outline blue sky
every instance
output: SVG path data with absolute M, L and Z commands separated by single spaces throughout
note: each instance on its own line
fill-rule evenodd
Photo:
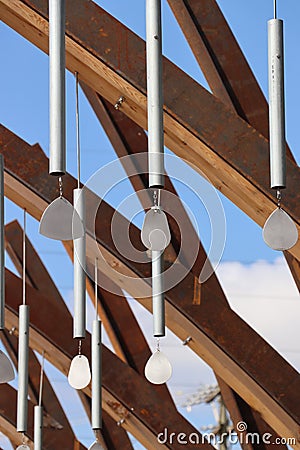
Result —
M 5 61 L 0 72 L 1 93 L 0 112 L 0 119 L 3 124 L 30 143 L 40 143 L 45 152 L 48 153 L 48 57 L 1 22 L 0 28 L 2 61 Z M 271 0 L 244 2 L 236 0 L 218 0 L 219 4 L 247 58 L 265 94 L 267 94 L 267 20 L 272 17 L 273 8 Z M 230 264 L 240 264 L 239 268 L 233 266 L 247 277 L 257 261 L 265 261 L 265 269 L 278 268 L 278 253 L 270 250 L 263 242 L 260 228 L 226 199 L 221 195 L 227 222 L 227 238 L 220 275 L 230 283 Z M 300 95 L 299 83 L 300 75 L 300 64 L 298 56 L 300 4 L 299 0 L 282 1 L 278 3 L 278 16 L 285 20 L 285 59 L 287 139 L 299 163 L 300 157 L 298 130 Z M 95 167 L 101 167 L 114 159 L 115 155 L 107 139 L 84 96 L 80 94 L 81 120 L 81 143 L 84 156 L 82 167 L 82 180 L 87 181 L 94 171 Z M 29 236 L 40 254 L 66 300 L 70 305 L 72 294 L 72 268 L 60 243 L 47 240 L 38 234 L 38 223 L 29 217 Z M 200 83 L 207 87 L 205 80 L 168 6 L 167 2 L 163 1 L 163 53 Z M 120 1 L 97 0 L 97 3 L 128 26 L 143 38 L 145 37 L 145 11 L 144 2 L 140 0 Z M 73 74 L 67 74 L 67 131 L 68 171 L 76 174 L 75 153 L 75 87 Z M 201 237 L 208 248 L 210 240 L 209 221 L 202 206 L 187 189 L 178 184 L 178 191 L 194 214 L 201 232 Z M 109 200 L 115 207 L 128 195 L 133 192 L 128 183 L 125 188 L 114 192 L 110 195 Z M 18 218 L 22 223 L 22 212 L 7 200 L 6 205 L 6 222 Z M 176 390 L 185 392 L 183 381 L 176 378 L 172 391 Z M 201 382 L 200 378 L 188 381 L 189 389 L 195 389 Z M 266 295 L 264 290 L 251 293 L 253 302 L 261 295 Z M 204 383 L 211 380 L 203 368 L 202 374 Z M 200 413 L 204 423 L 210 420 L 208 413 Z M 195 414 L 192 419 L 200 425 L 199 415 Z M 290 297 L 296 295 L 290 282 Z M 248 309 L 243 312 L 245 319 L 250 318 Z M 271 339 L 276 337 L 266 331 L 266 338 Z M 145 330 L 149 330 L 148 320 L 145 316 Z M 250 272 L 246 272 L 244 266 L 248 266 Z M 252 326 L 260 327 L 254 321 Z M 295 359 L 294 366 L 299 363 Z

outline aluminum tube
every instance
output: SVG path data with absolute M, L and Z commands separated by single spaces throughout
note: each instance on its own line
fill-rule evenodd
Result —
M 0 330 L 3 330 L 5 325 L 5 254 L 4 233 L 4 165 L 3 156 L 4 155 L 0 154 Z
M 18 386 L 17 409 L 17 432 L 27 432 L 28 402 L 28 360 L 29 338 L 29 305 L 19 305 L 19 330 L 18 353 Z
M 285 127 L 285 113 L 284 90 L 284 62 L 283 39 L 283 21 L 279 19 L 273 19 L 268 21 L 268 55 L 269 77 L 269 124 L 270 158 L 271 188 L 277 189 L 286 187 L 286 150 Z
M 92 327 L 92 405 L 91 409 L 92 423 L 92 427 L 94 430 L 102 428 L 102 395 L 101 391 L 102 385 L 102 368 L 101 370 L 102 363 L 102 359 L 101 352 L 102 348 L 101 341 L 101 320 L 94 320 Z
M 161 0 L 146 0 L 146 42 L 147 64 L 147 97 L 148 117 L 148 159 L 149 181 L 149 188 L 155 187 L 160 188 L 164 187 L 164 146 L 163 123 L 163 104 L 162 81 L 162 41 L 161 18 Z
M 73 333 L 73 338 L 85 338 L 86 332 L 86 271 L 85 273 L 86 265 L 86 236 L 84 232 L 84 236 L 73 240 L 74 252 L 74 310 Z M 74 189 L 73 196 L 74 208 L 83 223 L 84 231 L 85 229 L 85 192 L 81 189 Z
M 34 407 L 34 450 L 42 450 L 43 436 L 43 407 L 38 405 Z
M 50 80 L 50 151 L 49 174 L 59 176 L 64 175 L 66 171 L 66 139 L 65 85 L 65 0 L 49 0 L 49 54 L 50 72 L 49 76 Z
M 159 251 L 152 251 L 152 299 L 153 321 L 153 337 L 160 337 L 165 336 L 165 312 L 164 289 L 163 264 L 163 253 Z

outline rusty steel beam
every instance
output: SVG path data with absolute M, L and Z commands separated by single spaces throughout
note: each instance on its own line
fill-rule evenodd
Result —
M 194 336 L 190 347 L 200 356 L 252 407 L 261 413 L 265 421 L 280 435 L 299 438 L 297 432 L 300 421 L 300 401 L 297 397 L 300 393 L 300 389 L 294 387 L 299 385 L 299 375 L 261 338 L 240 318 L 228 308 L 211 287 L 209 280 L 202 286 L 200 305 L 193 305 L 189 293 L 193 292 L 194 277 L 189 273 L 183 281 L 166 294 L 166 304 L 167 322 L 170 329 L 183 340 L 189 335 Z M 5 162 L 5 174 L 6 194 L 19 205 L 26 205 L 28 212 L 39 219 L 45 206 L 56 196 L 56 187 L 54 181 L 47 174 L 47 160 L 38 146 L 30 146 L 3 127 L 0 127 L 0 143 Z M 115 249 L 110 232 L 110 225 L 114 210 L 102 201 L 95 227 L 97 239 L 106 260 L 106 267 L 98 267 L 103 271 L 138 301 L 150 310 L 150 298 L 141 299 L 140 294 L 147 295 L 152 293 L 144 278 L 150 275 L 150 265 L 129 261 Z M 69 176 L 65 176 L 65 195 L 71 200 L 72 188 L 77 182 Z M 91 236 L 88 229 L 87 242 L 87 252 L 91 261 L 95 260 Z M 132 236 L 136 246 L 142 250 L 139 230 L 132 226 Z M 127 229 L 128 224 L 125 218 L 120 217 L 120 230 Z M 88 199 L 88 207 L 94 201 L 99 202 L 91 195 Z M 27 167 L 25 156 L 35 163 Z M 270 368 L 278 374 L 275 380 L 271 375 Z M 118 268 L 117 275 L 110 267 Z M 133 278 L 122 277 L 124 273 Z
M 0 429 L 10 440 L 19 445 L 22 443 L 22 434 L 16 432 L 16 416 L 17 392 L 14 388 L 7 384 L 0 384 Z M 43 447 L 46 450 L 57 450 L 58 448 L 62 449 L 67 447 L 68 449 L 72 448 L 75 442 L 78 442 L 78 449 L 83 450 L 87 449 L 72 436 L 72 440 L 65 435 L 65 430 L 63 429 L 57 429 L 51 426 L 44 426 L 44 438 Z M 33 429 L 34 425 L 33 420 L 33 412 L 34 404 L 28 399 L 28 430 L 26 434 L 29 446 L 33 444 Z M 62 445 L 62 438 L 64 435 L 66 439 Z
M 84 83 L 80 84 L 97 117 L 110 140 L 125 170 L 130 174 L 132 173 L 132 167 L 128 168 L 127 159 L 123 160 L 122 157 L 143 152 L 147 152 L 147 137 L 143 129 L 120 111 L 115 109 L 111 104 L 101 97 Z M 221 380 L 219 384 L 223 396 L 229 397 L 228 391 L 231 393 L 231 401 L 226 404 L 232 418 L 236 416 L 236 411 L 239 411 L 239 420 L 234 423 L 242 420 L 247 423 L 249 432 L 257 432 L 258 429 L 268 430 L 273 436 L 277 435 L 237 394 Z M 148 207 L 149 199 L 145 198 L 144 191 L 148 187 L 146 172 L 145 168 L 136 167 L 136 176 L 130 177 L 131 184 L 137 193 L 144 209 Z M 179 199 L 173 210 L 179 211 L 181 218 L 180 223 L 182 227 L 187 227 L 190 240 L 188 248 L 198 243 L 199 239 Z M 171 243 L 177 256 L 180 246 L 180 233 L 178 237 L 178 226 L 170 216 L 169 221 L 172 238 Z M 200 243 L 197 259 L 190 271 L 196 276 L 199 276 L 200 271 L 207 256 L 203 247 Z M 170 179 L 166 174 L 165 181 L 165 189 L 172 193 L 177 197 L 178 195 Z M 253 448 L 267 448 L 269 445 L 262 443 L 253 443 Z M 216 276 L 212 277 L 215 283 L 214 289 L 222 290 L 220 285 Z M 221 298 L 229 305 L 225 294 L 222 292 Z M 116 311 L 123 315 L 120 306 L 123 304 L 120 302 L 119 311 L 117 307 Z M 183 263 L 188 263 L 188 255 L 185 256 Z M 143 195 L 139 195 L 139 191 L 143 191 Z M 242 442 L 241 445 L 249 445 Z
M 164 110 L 165 142 L 168 147 L 207 176 L 211 183 L 261 226 L 276 206 L 273 192 L 268 188 L 269 170 L 268 141 L 257 131 L 231 111 L 219 100 L 207 91 L 169 61 L 164 58 L 165 101 Z M 127 99 L 122 106 L 123 111 L 141 126 L 146 128 L 146 102 L 145 43 L 123 25 L 94 3 L 86 0 L 67 0 L 66 55 L 67 67 L 72 71 L 78 71 L 83 81 L 114 104 L 121 94 Z M 48 33 L 47 4 L 46 0 L 0 0 L 0 12 L 2 20 L 44 51 L 48 52 Z M 299 228 L 300 220 L 299 191 L 290 189 L 285 195 L 283 207 L 292 217 Z M 300 174 L 298 168 L 291 160 L 287 162 L 287 176 L 289 186 L 297 186 L 300 181 Z M 300 241 L 290 252 L 300 260 Z
M 153 386 L 104 346 L 102 346 L 103 362 L 103 407 L 115 420 L 126 419 L 122 426 L 133 434 L 148 450 L 157 449 L 157 435 L 166 426 L 178 433 L 182 431 L 188 434 L 196 431 L 191 424 L 182 417 L 171 403 L 160 402 L 160 396 Z M 65 374 L 67 374 L 72 356 L 77 353 L 77 344 L 72 338 L 72 319 L 71 315 L 62 314 L 61 310 L 48 298 L 32 287 L 27 286 L 27 297 L 31 312 L 30 331 L 30 347 L 40 352 L 45 349 L 47 359 Z M 17 326 L 17 313 L 22 294 L 22 281 L 6 268 L 6 314 L 8 327 Z M 90 335 L 88 334 L 84 342 L 83 353 L 90 355 Z M 161 447 L 176 449 L 181 448 L 181 444 L 174 442 L 174 444 L 166 444 Z M 84 391 L 89 395 L 91 394 L 89 386 Z M 211 447 L 206 445 L 207 450 Z

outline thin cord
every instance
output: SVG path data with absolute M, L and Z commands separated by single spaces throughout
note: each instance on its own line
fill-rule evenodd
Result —
M 277 2 L 278 1 L 274 0 L 274 19 L 277 19 Z
M 95 261 L 95 318 L 97 321 L 98 317 L 98 259 L 96 256 Z
M 75 72 L 76 86 L 76 135 L 77 155 L 77 174 L 78 188 L 80 188 L 80 139 L 79 120 L 79 103 L 78 84 L 79 84 L 78 79 L 78 72 Z
M 45 352 L 43 349 L 42 356 L 42 360 L 41 367 L 40 378 L 39 395 L 39 406 L 43 405 L 42 404 L 42 397 L 43 385 L 44 367 L 44 356 Z
M 23 281 L 23 305 L 27 304 L 26 303 L 26 209 L 24 209 L 23 228 Z

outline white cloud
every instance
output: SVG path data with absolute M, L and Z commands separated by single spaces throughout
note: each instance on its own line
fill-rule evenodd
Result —
M 248 265 L 244 265 L 238 262 L 229 262 L 221 263 L 217 271 L 218 276 L 232 308 L 237 313 L 292 364 L 298 371 L 300 367 L 300 329 L 299 325 L 300 311 L 300 300 L 297 288 L 284 258 L 280 257 L 273 262 L 259 261 Z

